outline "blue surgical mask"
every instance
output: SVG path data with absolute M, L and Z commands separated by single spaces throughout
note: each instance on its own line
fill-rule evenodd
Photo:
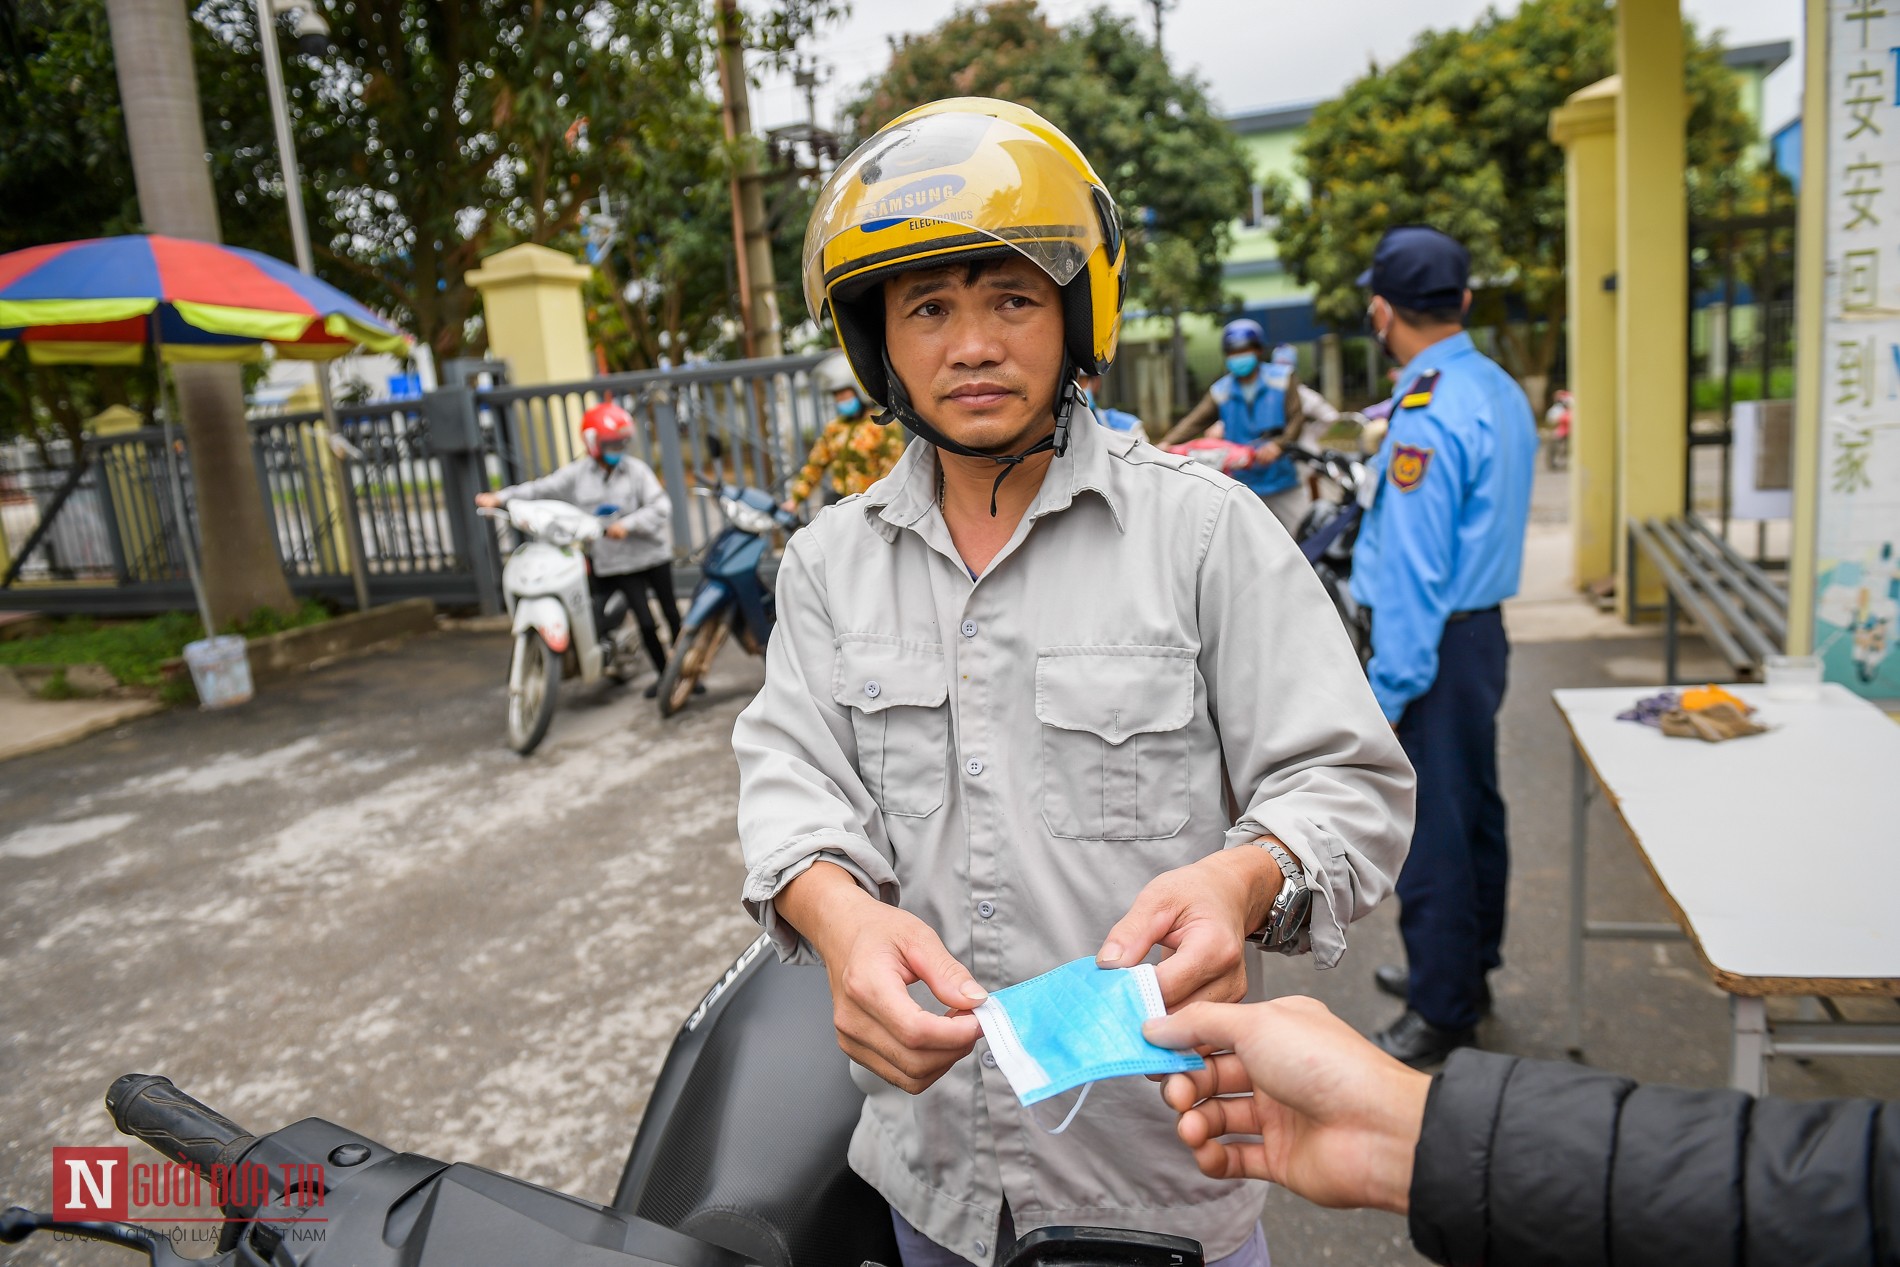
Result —
M 1235 378 L 1245 378 L 1255 372 L 1259 365 L 1259 355 L 1254 352 L 1241 352 L 1226 357 L 1225 363 L 1228 370 Z
M 601 454 L 599 459 L 604 466 L 612 468 L 618 465 L 621 459 L 622 454 L 612 451 L 606 451 Z
M 836 403 L 836 412 L 839 417 L 848 420 L 856 418 L 863 412 L 863 403 L 860 398 L 853 396 Z
M 1195 1053 L 1171 1051 L 1148 1042 L 1142 1032 L 1143 1023 L 1166 1014 L 1153 965 L 1143 964 L 1127 969 L 1100 969 L 1092 958 L 1080 958 L 1030 980 L 994 992 L 974 1010 L 999 1068 L 1025 1108 L 1070 1089 L 1109 1077 L 1171 1073 L 1203 1068 L 1203 1061 Z M 1052 1133 L 1065 1129 L 1083 1103 L 1080 1097 L 1066 1119 Z

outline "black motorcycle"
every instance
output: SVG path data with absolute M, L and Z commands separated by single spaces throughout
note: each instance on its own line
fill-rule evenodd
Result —
M 16 1206 L 0 1215 L 0 1243 L 16 1243 L 41 1230 L 97 1240 L 141 1251 L 160 1267 L 521 1267 L 528 1264 L 570 1267 L 850 1267 L 899 1263 L 888 1205 L 845 1162 L 862 1104 L 832 1030 L 830 993 L 822 969 L 782 965 L 763 938 L 746 950 L 689 1016 L 677 1036 L 650 1099 L 612 1205 L 603 1207 L 485 1169 L 403 1153 L 322 1119 L 307 1118 L 257 1138 L 159 1076 L 127 1075 L 114 1082 L 105 1103 L 119 1129 L 202 1174 L 248 1177 L 225 1185 L 223 1234 L 212 1259 L 186 1260 L 156 1231 L 124 1222 L 64 1222 Z M 1201 1246 L 1188 1239 L 1124 1230 L 1050 1226 L 1021 1237 L 1005 1261 L 1012 1267 L 1203 1267 Z
M 1314 450 L 1295 445 L 1292 450 L 1295 457 L 1324 476 L 1323 495 L 1315 498 L 1295 532 L 1295 539 L 1324 586 L 1347 631 L 1362 666 L 1371 658 L 1370 615 L 1353 597 L 1350 588 L 1354 549 L 1364 513 L 1363 499 L 1368 492 L 1371 475 L 1362 457 L 1332 449 Z

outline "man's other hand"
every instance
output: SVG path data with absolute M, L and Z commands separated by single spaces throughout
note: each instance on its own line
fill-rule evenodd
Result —
M 603 534 L 608 538 L 618 540 L 626 538 L 629 534 L 630 530 L 624 522 L 616 522 L 607 526 Z
M 794 880 L 777 899 L 781 913 L 816 948 L 828 971 L 839 1045 L 853 1061 L 912 1095 L 925 1090 L 972 1050 L 982 1028 L 968 1011 L 988 997 L 969 971 L 950 954 L 935 931 L 914 915 L 870 897 L 842 868 L 820 861 Z M 920 980 L 945 1007 L 960 1015 L 941 1016 L 917 1006 L 907 988 Z
M 1246 979 L 1241 947 L 1247 934 L 1265 923 L 1267 913 L 1285 878 L 1265 848 L 1247 846 L 1224 850 L 1181 868 L 1162 873 L 1144 887 L 1127 913 L 1111 928 L 1096 958 L 1100 967 L 1121 969 L 1141 962 L 1156 945 L 1169 952 L 1155 970 L 1164 1001 L 1171 1010 L 1192 1002 L 1235 1002 L 1246 995 Z
M 1267 1179 L 1319 1205 L 1337 1208 L 1372 1207 L 1402 1214 L 1408 1212 L 1413 1163 L 1431 1079 L 1386 1056 L 1314 999 L 1292 996 L 1252 1005 L 1196 1004 L 1145 1025 L 1148 1040 L 1168 1048 L 1216 1050 L 1202 1070 L 1168 1076 L 1162 1087 L 1163 1099 L 1181 1115 L 1177 1132 L 1209 1177 Z
M 477 494 L 474 500 L 477 507 L 484 508 L 494 508 L 502 505 L 501 497 L 496 493 L 491 491 L 485 491 Z

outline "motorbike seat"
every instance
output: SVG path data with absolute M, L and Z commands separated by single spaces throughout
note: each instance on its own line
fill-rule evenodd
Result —
M 613 1206 L 747 1256 L 762 1267 L 858 1267 L 865 1262 L 898 1263 L 888 1205 L 849 1168 L 845 1155 L 864 1103 L 836 1041 L 827 978 L 821 967 L 783 965 L 763 937 L 749 947 L 681 1028 L 650 1098 Z

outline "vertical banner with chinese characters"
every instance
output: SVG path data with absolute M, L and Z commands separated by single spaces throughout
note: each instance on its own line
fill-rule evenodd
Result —
M 1826 267 L 1816 530 L 1815 652 L 1823 659 L 1826 676 L 1872 698 L 1900 699 L 1900 0 L 1828 0 L 1828 85 L 1807 100 L 1826 100 L 1825 133 L 1809 143 L 1825 143 L 1827 156 Z

